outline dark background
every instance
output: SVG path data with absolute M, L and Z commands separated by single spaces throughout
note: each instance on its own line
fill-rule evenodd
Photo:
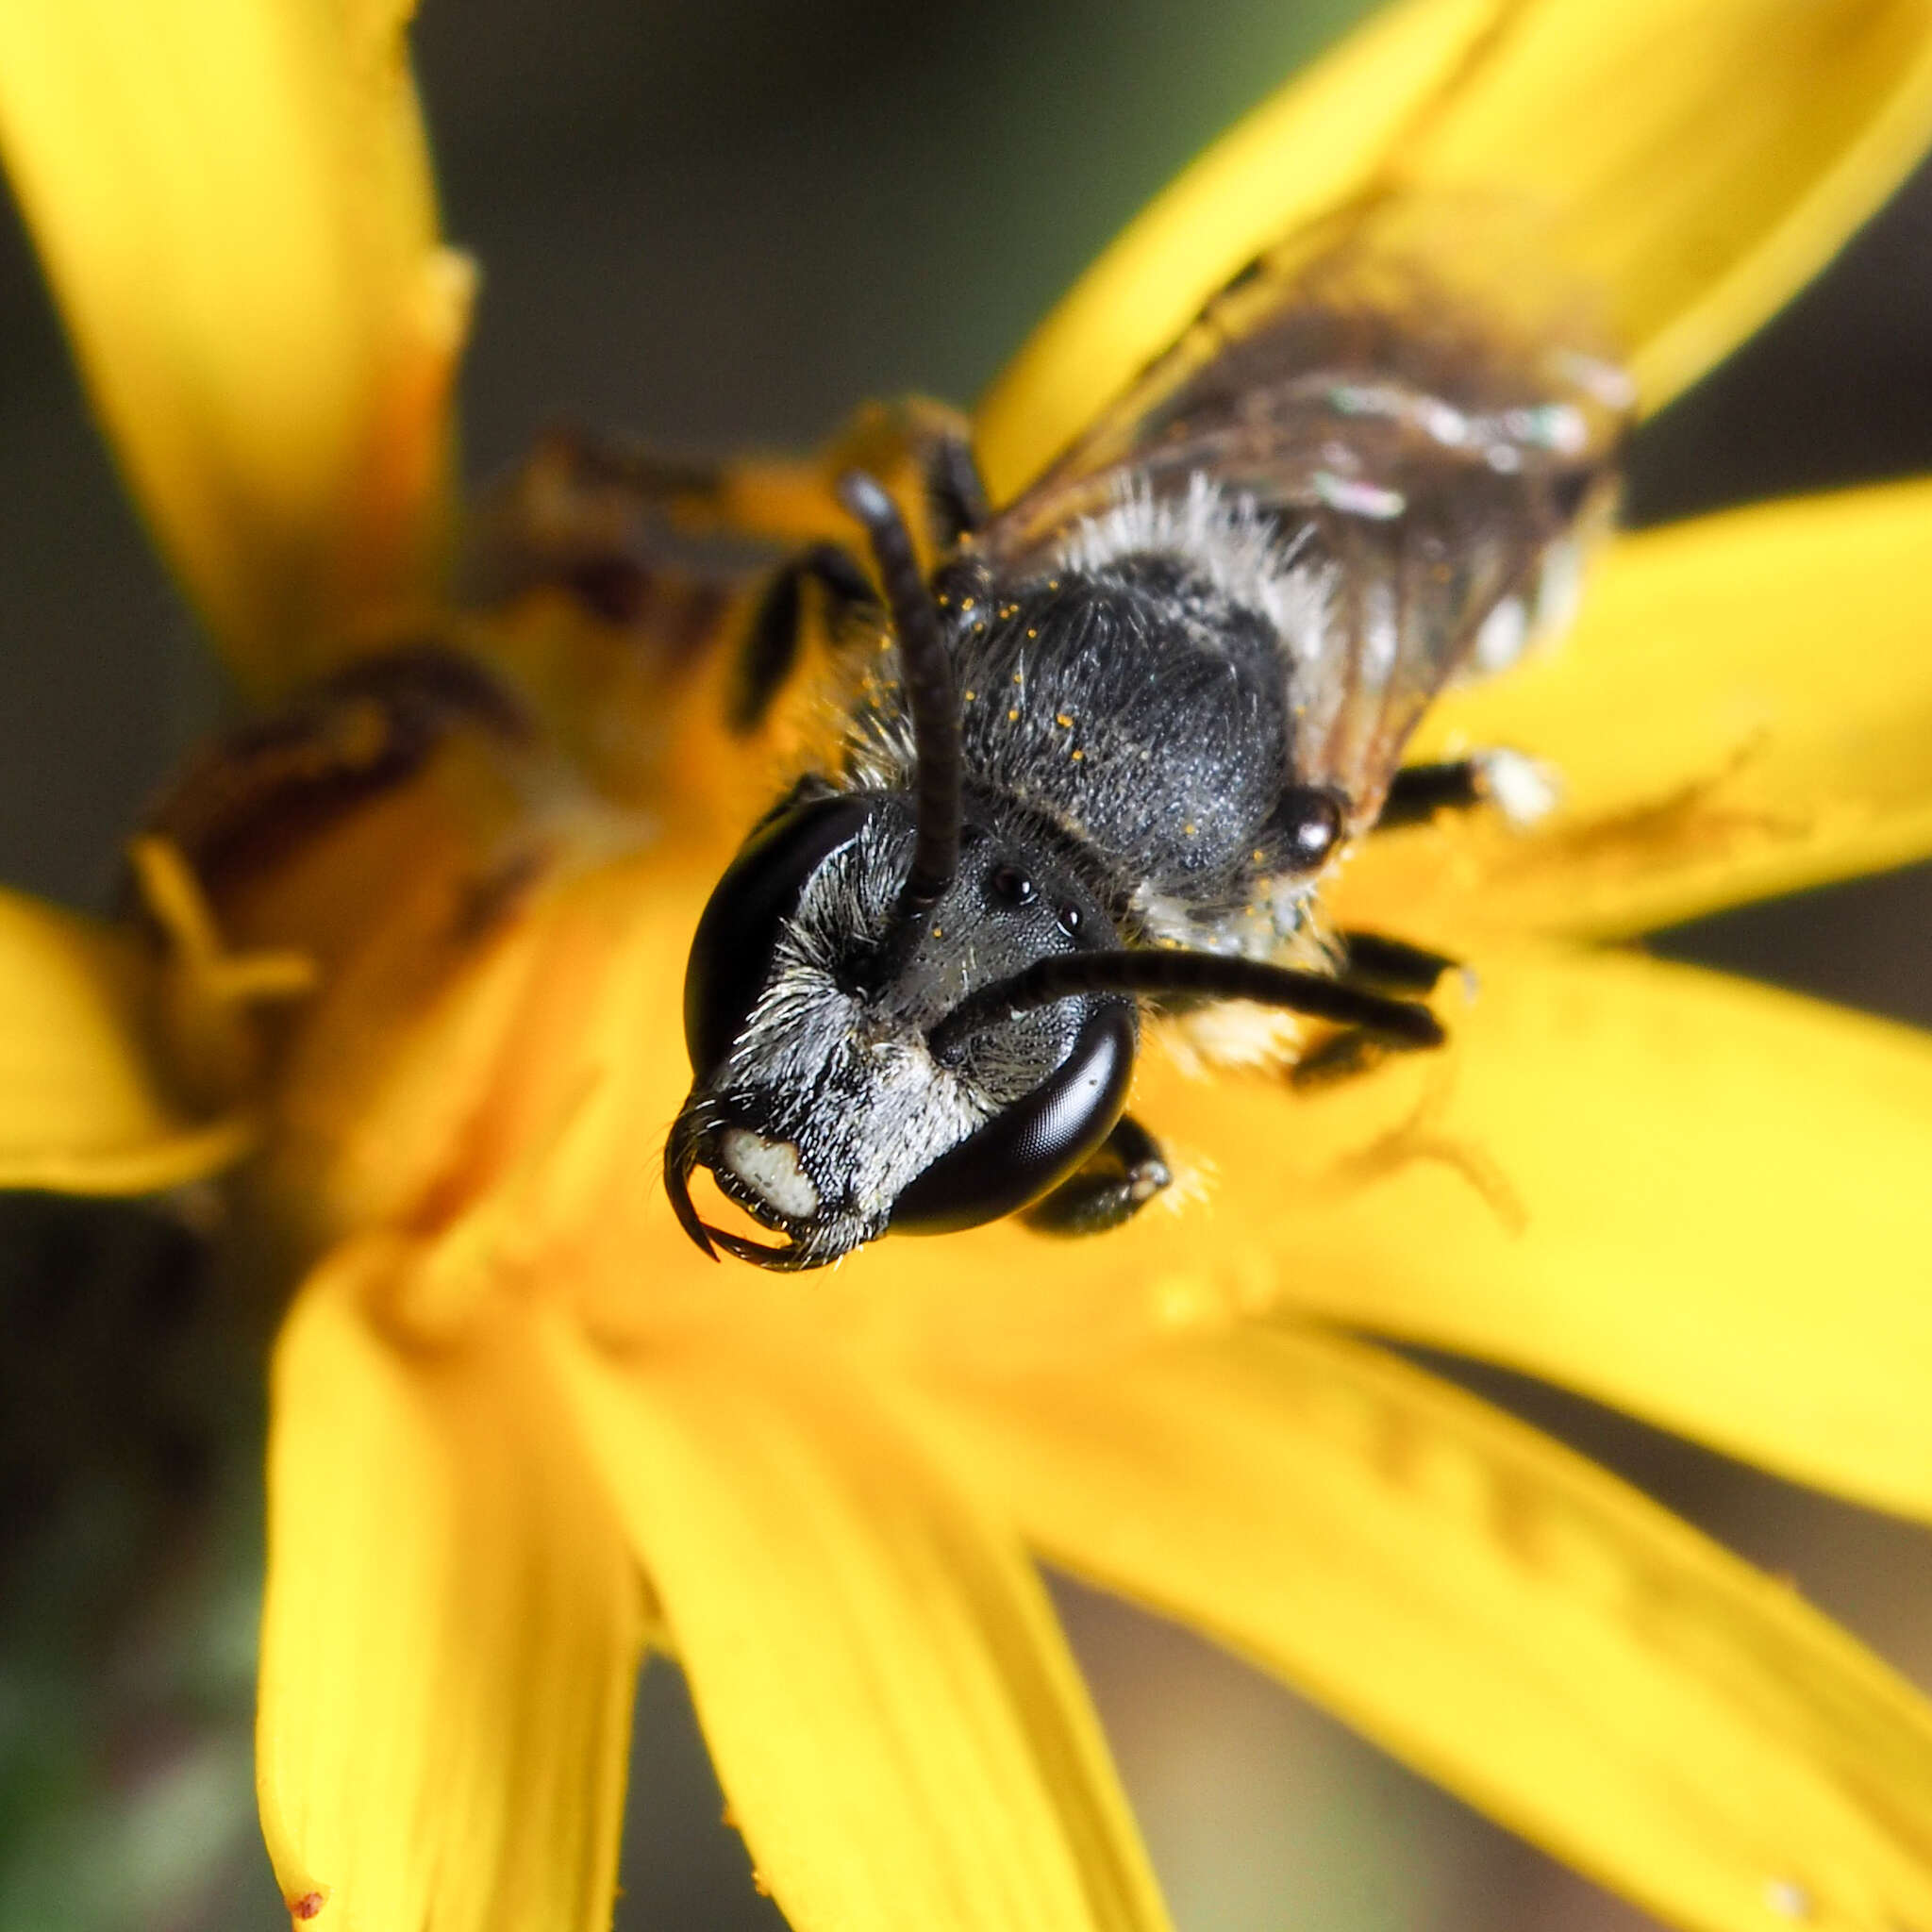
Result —
M 863 396 L 912 389 L 970 400 L 1088 258 L 1194 151 L 1356 10 L 1341 1 L 1224 0 L 1185 8 L 1145 0 L 928 8 L 865 0 L 613 1 L 426 0 L 417 43 L 453 238 L 480 255 L 486 278 L 463 392 L 469 469 L 487 474 L 558 416 L 692 446 L 809 443 Z M 284 1923 L 250 1822 L 247 1717 L 258 1544 L 255 1345 L 190 1230 L 139 1210 L 0 1199 L 0 1928 L 264 1926 Z M 1064 1600 L 1184 1932 L 1629 1925 L 1634 1916 L 1186 1636 L 1072 1590 Z M 125 829 L 171 764 L 219 715 L 223 695 L 88 424 L 28 250 L 9 215 L 0 225 L 0 878 L 83 905 L 103 902 Z M 1639 438 L 1631 508 L 1649 522 L 1736 501 L 1932 468 L 1932 175 L 1925 175 L 1769 331 Z M 1932 1538 L 1811 1498 L 1579 1403 L 1484 1372 L 1465 1375 L 1631 1474 L 1806 1591 L 1932 1684 Z M 1922 869 L 1732 914 L 1665 937 L 1663 948 L 1906 1018 L 1932 1023 L 1932 872 Z M 620 1926 L 769 1926 L 709 1781 L 675 1672 L 653 1668 L 642 1697 Z

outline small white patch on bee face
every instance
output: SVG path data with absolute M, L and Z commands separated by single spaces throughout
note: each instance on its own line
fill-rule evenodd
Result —
M 808 1220 L 819 1211 L 820 1191 L 801 1167 L 797 1147 L 790 1141 L 772 1140 L 741 1127 L 729 1127 L 719 1136 L 718 1160 L 777 1213 L 798 1221 Z

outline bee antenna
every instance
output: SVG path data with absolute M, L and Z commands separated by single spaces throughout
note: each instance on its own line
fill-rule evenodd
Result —
M 920 568 L 907 524 L 886 491 L 871 475 L 854 470 L 839 480 L 838 493 L 842 504 L 867 530 L 897 642 L 904 688 L 911 718 L 916 761 L 914 854 L 899 901 L 902 914 L 914 917 L 935 904 L 957 873 L 960 843 L 962 763 L 958 696 L 938 609 Z
M 1214 998 L 1245 999 L 1361 1028 L 1385 1044 L 1412 1050 L 1441 1046 L 1446 1034 L 1426 1006 L 1364 991 L 1330 977 L 1238 956 L 1164 949 L 1076 952 L 1051 956 L 971 995 L 931 1029 L 927 1044 L 936 1058 L 945 1058 L 974 1033 L 1003 1018 L 1078 995 L 1182 993 Z

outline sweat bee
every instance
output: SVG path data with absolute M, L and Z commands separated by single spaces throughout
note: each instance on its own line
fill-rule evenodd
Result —
M 1405 769 L 1404 743 L 1448 682 L 1502 669 L 1559 618 L 1582 541 L 1608 508 L 1629 391 L 1571 291 L 1529 302 L 1517 281 L 1468 273 L 1469 217 L 1394 202 L 1275 247 L 1229 281 L 1174 344 L 1016 500 L 989 507 L 964 434 L 936 431 L 921 453 L 932 568 L 895 498 L 861 469 L 838 486 L 870 555 L 821 543 L 773 577 L 744 650 L 747 719 L 792 668 L 804 584 L 834 613 L 835 656 L 849 663 L 834 747 L 755 827 L 708 900 L 690 953 L 684 1020 L 694 1081 L 668 1136 L 664 1175 L 678 1219 L 698 1246 L 779 1270 L 821 1266 L 886 1233 L 950 1232 L 1018 1211 L 1041 1229 L 1078 1234 L 1120 1225 L 1171 1181 L 1158 1141 L 1124 1110 L 1145 1005 L 1196 1019 L 1227 1001 L 1325 1022 L 1327 1060 L 1441 1043 L 1426 997 L 1451 960 L 1385 936 L 1327 930 L 1318 884 L 1357 838 L 1459 805 L 1534 810 L 1535 768 L 1505 750 Z M 700 1166 L 776 1243 L 708 1225 L 689 1186 Z

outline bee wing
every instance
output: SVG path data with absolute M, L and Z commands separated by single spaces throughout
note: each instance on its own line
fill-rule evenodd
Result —
M 1607 510 L 1630 389 L 1601 345 L 1588 297 L 1551 271 L 1521 212 L 1465 201 L 1395 199 L 1350 211 L 1286 242 L 1244 269 L 1041 479 L 998 515 L 982 538 L 991 556 L 1022 572 L 1122 547 L 1122 530 L 1152 532 L 1147 547 L 1175 547 L 1245 583 L 1274 621 L 1288 658 L 1295 724 L 1293 781 L 1344 792 L 1354 831 L 1372 824 L 1409 733 L 1447 681 L 1511 659 L 1546 610 L 1552 586 L 1574 570 L 1577 528 Z

